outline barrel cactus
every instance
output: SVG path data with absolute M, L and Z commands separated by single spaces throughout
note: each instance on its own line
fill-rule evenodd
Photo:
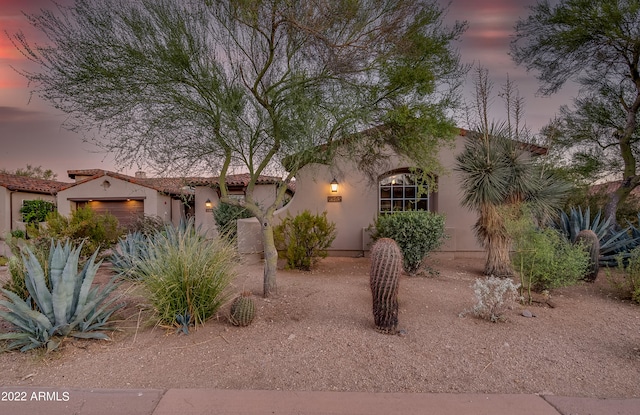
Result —
M 398 320 L 398 302 L 397 298 L 399 281 L 399 276 L 401 272 L 403 260 L 401 251 L 398 245 L 393 239 L 387 238 L 381 238 L 376 241 L 371 250 L 370 286 L 372 290 L 374 323 L 377 331 L 387 334 L 394 334 L 397 332 Z
M 591 282 L 595 281 L 599 270 L 600 245 L 598 237 L 594 231 L 590 230 L 583 230 L 578 233 L 575 243 L 582 243 L 590 257 L 588 270 L 584 277 L 585 280 Z
M 255 303 L 250 292 L 246 291 L 242 293 L 232 301 L 230 312 L 230 322 L 236 326 L 249 326 L 255 317 Z

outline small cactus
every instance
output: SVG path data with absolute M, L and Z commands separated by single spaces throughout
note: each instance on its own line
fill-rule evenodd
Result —
M 236 326 L 249 326 L 255 317 L 255 304 L 252 297 L 252 293 L 248 291 L 244 291 L 237 297 L 232 302 L 230 310 L 230 317 L 229 319 L 232 324 Z
M 600 242 L 594 231 L 590 230 L 581 230 L 576 237 L 575 243 L 582 243 L 588 253 L 590 258 L 589 262 L 589 266 L 583 279 L 589 282 L 595 282 L 599 269 Z
M 398 301 L 397 299 L 399 276 L 401 272 L 403 260 L 401 251 L 395 240 L 388 238 L 381 238 L 376 241 L 371 250 L 370 288 L 371 287 L 373 302 L 373 313 L 376 330 L 382 333 L 389 334 L 396 334 L 398 323 Z

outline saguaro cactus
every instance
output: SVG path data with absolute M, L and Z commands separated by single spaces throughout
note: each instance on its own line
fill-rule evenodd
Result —
M 596 280 L 599 269 L 599 262 L 600 246 L 599 239 L 593 230 L 581 230 L 576 237 L 575 243 L 582 243 L 589 254 L 590 259 L 589 266 L 583 280 L 591 282 Z
M 376 330 L 382 333 L 393 334 L 397 333 L 398 319 L 398 302 L 397 298 L 399 281 L 399 276 L 402 269 L 402 254 L 400 248 L 394 240 L 389 238 L 381 238 L 376 241 L 371 250 L 370 284 L 373 300 L 373 313 Z

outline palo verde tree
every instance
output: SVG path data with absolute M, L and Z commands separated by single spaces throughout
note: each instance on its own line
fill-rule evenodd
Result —
M 640 176 L 637 171 L 637 159 L 639 152 L 640 129 L 637 120 L 640 107 L 640 2 L 636 0 L 562 0 L 552 6 L 548 0 L 543 0 L 532 6 L 530 16 L 517 22 L 516 35 L 512 43 L 511 53 L 516 63 L 525 65 L 528 70 L 538 71 L 538 78 L 541 83 L 540 92 L 550 94 L 556 92 L 569 80 L 576 82 L 581 86 L 581 93 L 574 101 L 573 108 L 563 107 L 558 118 L 547 130 L 555 136 L 556 144 L 572 149 L 575 161 L 579 162 L 593 174 L 622 176 L 622 184 L 610 197 L 605 209 L 606 216 L 614 223 L 617 208 L 640 183 Z
M 433 0 L 338 0 L 334 1 L 282 0 L 76 0 L 72 6 L 27 16 L 30 24 L 49 38 L 45 47 L 28 41 L 22 32 L 11 36 L 16 47 L 39 66 L 37 71 L 23 72 L 43 98 L 70 115 L 70 128 L 100 132 L 94 139 L 122 163 L 141 163 L 161 171 L 191 172 L 199 168 L 220 176 L 221 201 L 244 206 L 261 222 L 265 259 L 264 296 L 276 291 L 276 253 L 273 237 L 274 212 L 285 197 L 286 185 L 307 162 L 330 163 L 338 142 L 374 154 L 387 145 L 412 158 L 417 166 L 429 172 L 437 144 L 456 132 L 447 112 L 456 99 L 455 89 L 463 69 L 451 44 L 464 31 L 464 23 L 448 28 L 442 25 L 443 10 Z M 261 174 L 279 174 L 283 178 L 272 205 L 258 206 L 253 191 Z M 243 202 L 229 197 L 225 179 L 232 172 L 248 172 L 250 179 Z M 353 134 L 368 128 L 369 134 Z
M 506 215 L 519 213 L 525 202 L 538 221 L 544 223 L 560 207 L 569 188 L 565 183 L 557 179 L 544 165 L 533 157 L 533 150 L 542 148 L 533 144 L 527 127 L 523 120 L 524 116 L 523 100 L 514 84 L 509 79 L 499 94 L 505 104 L 505 121 L 498 123 L 489 121 L 488 109 L 492 100 L 492 86 L 486 69 L 478 67 L 476 73 L 474 110 L 469 118 L 475 131 L 469 132 L 464 150 L 457 156 L 455 169 L 460 175 L 463 194 L 462 204 L 479 214 L 474 229 L 477 238 L 487 252 L 484 274 L 510 278 L 514 273 L 511 265 L 510 254 L 512 241 L 506 226 Z

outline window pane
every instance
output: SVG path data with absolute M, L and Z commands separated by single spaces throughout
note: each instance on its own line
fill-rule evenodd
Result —
M 393 203 L 393 210 L 394 212 L 399 211 L 403 211 L 403 201 L 401 200 L 394 200 Z
M 416 188 L 414 187 L 406 187 L 405 190 L 405 198 L 410 199 L 415 199 L 416 195 Z
M 380 211 L 383 212 L 387 212 L 391 211 L 391 201 L 389 200 L 381 200 L 380 203 Z
M 418 201 L 417 206 L 417 210 L 422 210 L 427 211 L 428 209 L 428 199 L 422 199 Z
M 395 199 L 399 199 L 403 198 L 403 188 L 400 186 L 393 186 L 393 198 Z
M 380 197 L 383 198 L 390 198 L 391 196 L 391 187 L 389 186 L 384 186 L 380 188 Z

